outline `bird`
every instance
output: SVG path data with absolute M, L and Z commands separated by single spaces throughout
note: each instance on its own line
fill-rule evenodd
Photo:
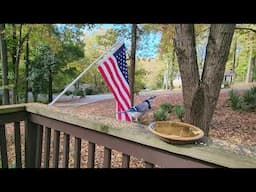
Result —
M 138 119 L 152 108 L 151 105 L 151 104 L 153 100 L 156 96 L 152 96 L 144 100 L 143 101 L 143 102 L 137 105 L 133 106 L 126 111 L 129 115 L 133 117 L 138 123 Z

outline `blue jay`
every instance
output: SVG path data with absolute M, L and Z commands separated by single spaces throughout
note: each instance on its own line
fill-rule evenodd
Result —
M 126 112 L 138 121 L 138 118 L 145 114 L 147 112 L 151 109 L 151 104 L 153 100 L 156 96 L 152 96 L 146 99 L 141 103 L 135 106 L 133 106 L 129 109 Z

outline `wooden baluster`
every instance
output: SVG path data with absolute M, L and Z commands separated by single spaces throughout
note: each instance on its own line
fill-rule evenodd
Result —
M 63 151 L 64 149 L 63 153 L 63 157 L 64 155 L 63 160 L 63 168 L 68 168 L 69 166 L 69 158 L 70 142 L 70 135 L 69 135 L 65 133 L 64 134 L 64 138 Z
M 16 168 L 22 168 L 21 153 L 21 141 L 20 126 L 20 122 L 14 122 L 14 133 L 15 143 L 15 147 L 16 163 Z
M 111 149 L 110 149 L 106 147 L 104 147 L 104 157 L 103 168 L 111 168 Z
M 80 138 L 76 138 L 75 136 L 75 146 L 74 153 L 75 151 L 74 156 L 75 161 L 74 163 L 74 167 L 76 168 L 80 168 L 81 158 L 81 140 Z
M 60 135 L 60 131 L 56 131 L 55 129 L 54 134 L 53 149 L 53 166 L 54 168 L 58 168 L 59 160 L 59 151 Z
M 126 154 L 122 154 L 122 168 L 129 168 L 130 158 L 130 156 Z
M 2 168 L 8 168 L 8 160 L 7 151 L 6 140 L 6 136 L 5 125 L 0 125 L 0 144 L 1 156 L 1 160 Z
M 90 168 L 94 168 L 95 154 L 95 144 L 90 142 L 89 141 L 88 148 L 88 160 L 87 167 Z
M 44 166 L 45 168 L 49 168 L 50 153 L 51 139 L 51 128 L 45 127 L 45 134 L 44 149 L 45 156 L 44 161 Z

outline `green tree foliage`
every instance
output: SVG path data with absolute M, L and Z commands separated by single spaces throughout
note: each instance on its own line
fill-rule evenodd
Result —
M 235 81 L 237 82 L 241 82 L 245 81 L 247 76 L 250 62 L 251 58 L 255 57 L 256 55 L 256 46 L 255 48 L 256 40 L 256 25 L 254 24 L 238 24 L 235 31 L 230 51 L 229 57 L 227 62 L 226 69 L 232 69 L 234 64 L 235 71 Z M 256 68 L 254 67 L 251 69 L 252 71 L 254 81 L 256 78 L 255 73 L 256 75 Z M 234 49 L 236 45 L 235 64 L 234 63 L 234 51 Z M 255 66 L 255 61 L 254 64 Z
M 146 74 L 147 76 L 147 72 L 146 70 L 141 68 L 141 69 L 136 70 L 135 73 L 135 82 L 134 93 L 137 94 L 146 87 L 145 78 L 144 78 Z
M 50 47 L 48 45 L 42 44 L 38 47 L 38 49 L 35 58 L 31 63 L 31 68 L 30 72 L 29 79 L 31 82 L 32 91 L 34 99 L 34 101 L 37 101 L 38 95 L 40 93 L 46 94 L 48 90 L 49 78 L 50 73 L 56 69 L 56 63 L 54 59 L 54 54 Z
M 66 70 L 73 70 L 76 74 L 77 75 L 80 73 L 99 57 L 99 56 L 103 54 L 116 42 L 118 37 L 118 33 L 114 30 L 112 29 L 106 30 L 101 28 L 94 33 L 85 34 L 84 40 L 86 43 L 84 49 L 84 58 L 70 63 L 66 66 Z M 105 83 L 97 69 L 96 65 L 95 65 L 78 81 L 89 84 L 93 84 L 97 90 L 97 91 L 104 92 L 108 92 L 108 89 Z

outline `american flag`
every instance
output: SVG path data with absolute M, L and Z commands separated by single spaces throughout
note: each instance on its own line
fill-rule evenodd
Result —
M 127 65 L 126 60 L 126 51 L 124 43 L 123 43 L 110 55 L 106 56 L 98 65 L 98 69 L 108 86 L 108 87 L 113 94 L 116 101 L 116 117 L 118 120 L 122 120 L 131 121 L 131 116 L 127 115 L 129 114 L 124 111 L 126 111 L 131 107 L 130 94 Z

